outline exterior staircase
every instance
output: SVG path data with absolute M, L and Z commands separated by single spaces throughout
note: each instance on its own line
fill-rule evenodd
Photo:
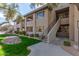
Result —
M 45 29 L 41 37 L 41 38 L 44 42 L 48 42 L 49 43 L 54 42 L 52 41 L 56 39 L 56 35 L 58 28 L 59 30 L 60 23 L 60 19 L 58 19 L 54 25 L 53 22 L 48 26 L 49 27 Z

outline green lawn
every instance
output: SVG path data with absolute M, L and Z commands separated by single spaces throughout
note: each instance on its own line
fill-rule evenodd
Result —
M 4 44 L 0 43 L 0 56 L 24 56 L 28 55 L 31 51 L 27 49 L 27 47 L 36 43 L 41 42 L 41 41 L 31 38 L 29 38 L 25 36 L 21 36 L 17 35 L 22 39 L 22 43 L 18 44 L 8 45 L 10 44 Z M 4 37 L 9 36 L 17 36 L 14 34 L 0 34 L 0 41 L 4 39 Z

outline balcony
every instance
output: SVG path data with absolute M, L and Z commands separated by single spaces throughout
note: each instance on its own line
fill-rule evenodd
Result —
M 20 28 L 21 24 L 16 24 L 15 26 L 16 28 Z
M 33 26 L 33 21 L 28 21 L 26 22 L 27 26 Z
M 27 17 L 26 21 L 26 25 L 29 26 L 33 26 L 33 15 L 31 15 Z

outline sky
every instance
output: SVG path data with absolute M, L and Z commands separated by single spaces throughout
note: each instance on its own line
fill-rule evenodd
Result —
M 28 3 L 20 3 L 19 5 L 19 9 L 22 15 L 26 14 L 31 11 L 32 11 L 32 10 L 29 5 L 31 4 Z
M 18 4 L 19 6 L 19 10 L 22 15 L 24 15 L 31 11 L 32 11 L 32 10 L 29 5 L 31 4 L 27 3 L 20 3 Z M 5 18 L 3 13 L 1 11 L 0 14 L 0 23 L 1 23 L 5 22 Z

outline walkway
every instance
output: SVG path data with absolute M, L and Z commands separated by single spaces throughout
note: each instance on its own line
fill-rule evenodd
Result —
M 71 54 L 70 54 L 65 51 L 64 52 L 64 48 L 63 50 L 60 46 L 52 44 L 44 43 L 45 42 L 40 42 L 40 43 L 33 45 L 29 47 L 31 50 L 31 54 L 30 52 L 29 56 L 71 56 Z
M 62 37 L 57 37 L 55 40 L 54 39 L 52 43 L 59 46 L 63 45 L 64 40 L 68 40 L 69 38 Z

